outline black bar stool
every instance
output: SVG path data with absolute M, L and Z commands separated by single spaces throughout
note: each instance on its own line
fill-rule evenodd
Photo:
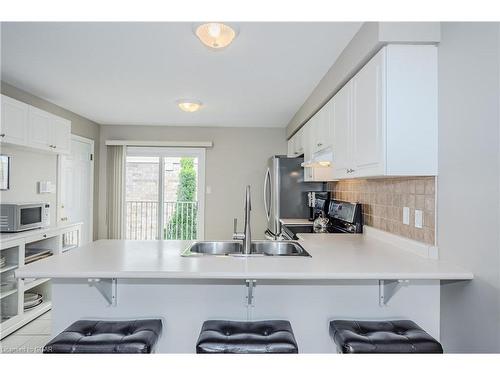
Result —
M 283 320 L 255 321 L 251 322 L 247 321 L 242 322 L 236 321 L 210 320 L 204 322 L 196 346 L 196 353 L 213 354 L 219 353 L 234 354 L 254 354 L 277 353 L 287 354 L 298 353 L 298 348 L 290 322 Z
M 154 352 L 155 346 L 162 331 L 162 323 L 160 319 L 149 319 L 145 320 L 115 321 L 85 320 L 80 320 L 75 322 L 58 335 L 44 347 L 43 353 L 150 353 Z
M 347 353 L 351 354 L 358 353 L 443 353 L 442 345 L 411 320 L 373 321 L 339 320 L 330 321 L 330 334 L 336 344 L 339 353 Z

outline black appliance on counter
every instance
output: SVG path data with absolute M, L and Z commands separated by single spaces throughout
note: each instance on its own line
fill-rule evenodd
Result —
M 329 222 L 326 228 L 326 233 L 345 233 L 349 234 L 362 233 L 362 229 L 363 225 L 362 220 L 362 213 L 361 204 L 336 200 L 332 200 L 329 202 L 328 213 Z M 291 225 L 287 224 L 282 226 L 282 235 L 285 240 L 297 240 L 298 238 L 297 234 L 302 233 L 319 233 L 314 231 L 313 223 L 306 225 Z
M 307 199 L 309 210 L 309 220 L 314 221 L 323 211 L 324 215 L 328 209 L 330 198 L 330 192 L 326 191 L 308 191 L 307 194 Z

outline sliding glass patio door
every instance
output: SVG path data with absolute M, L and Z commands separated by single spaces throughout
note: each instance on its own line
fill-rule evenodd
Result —
M 196 148 L 135 147 L 128 147 L 126 162 L 126 190 L 125 194 L 126 206 L 125 226 L 127 239 L 146 240 L 160 239 L 165 240 L 192 240 L 204 238 L 204 192 L 205 150 Z

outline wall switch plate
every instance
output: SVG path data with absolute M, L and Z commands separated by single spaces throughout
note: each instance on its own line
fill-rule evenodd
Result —
M 403 207 L 403 224 L 408 225 L 409 225 L 410 221 L 410 211 L 409 207 Z
M 206 186 L 206 194 L 211 194 L 212 192 L 211 186 Z
M 423 214 L 422 210 L 415 210 L 415 227 L 418 228 L 422 228 L 423 226 Z
M 51 182 L 49 181 L 39 181 L 38 184 L 38 192 L 39 194 L 43 194 L 52 193 L 53 191 L 53 187 Z

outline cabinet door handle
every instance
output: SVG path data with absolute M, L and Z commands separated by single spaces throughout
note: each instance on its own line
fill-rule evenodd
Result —
M 322 143 L 317 143 L 318 148 L 319 147 L 322 146 Z

